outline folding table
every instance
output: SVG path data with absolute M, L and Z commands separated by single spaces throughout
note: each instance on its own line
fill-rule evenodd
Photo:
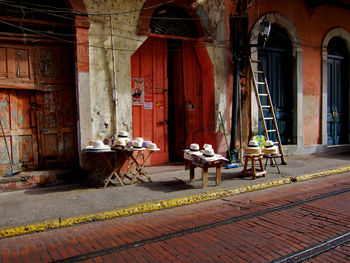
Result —
M 127 160 L 122 158 L 118 157 L 118 152 L 113 150 L 103 151 L 86 151 L 88 150 L 84 151 L 94 158 L 100 158 L 101 161 L 105 164 L 102 171 L 100 175 L 100 177 L 105 178 L 104 188 L 115 178 L 122 186 L 125 185 L 124 180 L 123 182 L 123 177 L 120 173 L 123 163 Z
M 154 149 L 141 148 L 143 149 L 129 148 L 120 149 L 118 148 L 112 148 L 118 152 L 118 157 L 124 160 L 123 164 L 127 161 L 131 162 L 130 163 L 125 173 L 124 172 L 122 176 L 120 173 L 121 166 L 118 171 L 117 169 L 119 177 L 123 177 L 124 180 L 127 179 L 129 180 L 128 184 L 132 184 L 138 181 L 143 183 L 148 182 L 152 182 L 150 177 L 144 169 L 147 162 L 151 156 L 155 151 L 159 151 L 158 149 L 152 150 Z M 135 151 L 136 155 L 133 155 Z
M 145 166 L 147 162 L 151 156 L 155 151 L 159 151 L 159 149 L 151 149 L 143 148 L 139 149 L 133 148 L 127 148 L 121 149 L 116 147 L 112 147 L 112 149 L 107 151 L 86 151 L 87 153 L 94 154 L 94 159 L 97 155 L 102 161 L 105 164 L 101 173 L 101 177 L 105 178 L 104 188 L 115 179 L 123 186 L 126 184 L 132 184 L 138 181 L 143 183 L 148 182 L 152 182 L 150 177 L 145 170 Z M 125 173 L 122 173 L 122 169 L 125 163 L 129 162 L 129 165 Z

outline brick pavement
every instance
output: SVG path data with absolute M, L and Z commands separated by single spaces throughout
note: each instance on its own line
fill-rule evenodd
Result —
M 349 174 L 342 174 L 304 182 L 297 184 L 234 196 L 203 203 L 166 210 L 86 224 L 27 235 L 0 239 L 1 257 L 0 262 L 49 262 L 79 255 L 100 252 L 92 260 L 87 258 L 86 262 L 122 262 L 265 262 L 282 257 L 343 233 L 350 230 L 350 211 L 343 208 L 350 200 L 349 193 L 310 203 L 288 209 L 249 218 L 192 232 L 187 230 L 203 225 L 217 223 L 230 218 L 241 216 L 287 204 L 298 199 L 303 199 L 350 186 Z M 152 240 L 169 234 L 169 238 Z M 333 257 L 340 259 L 336 252 L 332 252 Z M 177 236 L 170 236 L 174 232 L 181 233 Z
M 27 233 L 78 224 L 84 222 L 90 222 L 138 213 L 147 212 L 189 204 L 237 194 L 291 183 L 327 175 L 350 171 L 350 152 L 332 153 L 302 156 L 288 156 L 288 165 L 281 167 L 282 174 L 278 174 L 275 168 L 269 166 L 267 176 L 253 180 L 239 177 L 241 169 L 223 169 L 222 182 L 221 186 L 215 186 L 215 171 L 210 173 L 209 187 L 202 189 L 199 172 L 197 170 L 195 183 L 189 182 L 189 173 L 182 168 L 174 167 L 170 171 L 168 166 L 162 167 L 151 167 L 147 168 L 152 175 L 153 183 L 129 185 L 124 187 L 109 187 L 104 189 L 87 186 L 75 185 L 64 187 L 47 188 L 9 193 L 0 193 L 0 204 L 3 212 L 0 218 L 0 237 Z

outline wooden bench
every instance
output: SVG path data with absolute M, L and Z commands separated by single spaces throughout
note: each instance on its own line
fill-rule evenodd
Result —
M 221 183 L 221 168 L 223 164 L 224 160 L 218 159 L 220 160 L 211 161 L 207 161 L 198 157 L 194 155 L 188 155 L 187 158 L 185 154 L 186 165 L 185 168 L 186 170 L 190 170 L 190 175 L 189 173 L 190 178 L 190 182 L 193 182 L 195 179 L 195 168 L 199 167 L 200 168 L 202 169 L 202 186 L 203 188 L 208 186 L 208 169 L 212 167 L 216 167 L 216 186 L 220 185 Z

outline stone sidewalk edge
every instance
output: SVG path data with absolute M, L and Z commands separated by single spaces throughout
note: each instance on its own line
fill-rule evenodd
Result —
M 210 191 L 204 193 L 191 196 L 186 196 L 168 200 L 160 200 L 153 202 L 146 202 L 127 207 L 105 212 L 101 212 L 93 214 L 63 219 L 58 218 L 58 219 L 51 220 L 40 223 L 0 230 L 0 238 L 22 235 L 31 233 L 44 231 L 61 227 L 73 226 L 79 224 L 99 221 L 112 218 L 154 211 L 201 202 L 238 194 L 252 191 L 259 190 L 290 183 L 311 179 L 328 175 L 350 172 L 350 165 L 336 168 L 299 176 L 278 179 L 270 182 L 266 182 L 247 186 Z

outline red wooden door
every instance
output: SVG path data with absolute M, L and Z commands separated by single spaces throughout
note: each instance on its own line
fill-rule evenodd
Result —
M 131 73 L 132 79 L 142 80 L 144 87 L 144 101 L 138 105 L 132 105 L 133 127 L 133 137 L 142 137 L 146 140 L 154 141 L 160 149 L 160 152 L 155 152 L 150 161 L 151 165 L 158 164 L 162 164 L 168 162 L 168 129 L 167 125 L 168 117 L 167 111 L 168 107 L 167 74 L 167 47 L 165 39 L 159 39 L 150 37 L 145 42 L 131 57 Z
M 169 141 L 170 157 L 170 161 L 179 161 L 183 160 L 183 150 L 193 143 L 203 144 L 202 106 L 201 93 L 202 86 L 201 83 L 201 72 L 192 41 L 173 40 L 169 40 L 168 52 L 169 96 L 169 137 L 171 137 Z
M 182 52 L 183 62 L 184 98 L 183 102 L 179 101 L 175 103 L 186 105 L 185 106 L 185 129 L 186 147 L 188 148 L 191 143 L 198 143 L 201 148 L 204 143 L 203 138 L 202 102 L 202 90 L 201 75 L 201 71 L 196 55 L 194 48 L 193 42 L 183 41 L 183 45 Z
M 140 105 L 133 105 L 133 135 L 142 137 L 146 140 L 151 140 L 157 143 L 162 152 L 154 154 L 150 164 L 163 164 L 169 162 L 169 156 L 171 161 L 183 161 L 183 149 L 188 148 L 191 143 L 196 143 L 203 145 L 204 141 L 203 137 L 202 90 L 202 78 L 201 71 L 193 41 L 171 40 L 150 37 L 134 54 L 131 59 L 132 71 L 132 78 L 137 79 L 142 79 L 144 86 L 144 104 Z M 169 105 L 168 102 L 168 87 L 169 89 Z

